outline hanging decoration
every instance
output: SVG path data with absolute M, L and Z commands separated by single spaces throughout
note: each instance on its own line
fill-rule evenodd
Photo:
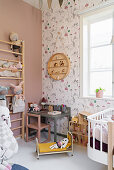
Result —
M 49 10 L 51 8 L 52 0 L 47 0 Z
M 52 0 L 47 0 L 48 8 L 50 9 L 52 4 Z M 43 0 L 39 0 L 39 8 L 42 9 L 43 5 Z M 64 0 L 58 0 L 59 2 L 60 8 L 62 5 Z M 76 1 L 77 0 L 73 0 L 75 4 Z M 55 0 L 53 0 L 53 1 L 54 1 Z
M 62 6 L 63 2 L 63 0 L 59 0 L 60 8 Z
M 61 80 L 63 79 L 69 74 L 70 70 L 70 61 L 69 59 L 65 54 L 61 53 L 57 53 L 52 56 L 51 57 L 48 62 L 48 73 L 52 79 L 57 80 Z

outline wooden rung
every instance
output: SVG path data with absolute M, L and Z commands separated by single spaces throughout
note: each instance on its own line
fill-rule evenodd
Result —
M 10 50 L 6 50 L 0 49 L 1 53 L 2 52 L 10 53 L 18 55 L 22 55 L 22 53 L 20 53 L 14 52 Z
M 13 73 L 13 70 L 8 68 L 0 68 L 0 72 L 8 70 L 6 71 L 12 71 Z M 23 70 L 18 70 L 18 69 L 14 72 L 21 72 Z
M 0 77 L 0 79 L 13 79 L 18 80 L 22 80 L 22 78 L 10 77 Z
M 51 60 L 53 61 L 62 60 L 62 61 L 67 59 L 58 59 L 56 60 Z
M 11 129 L 12 131 L 17 130 L 22 128 L 22 126 L 18 126 L 20 127 L 12 128 Z
M 0 60 L 5 61 L 11 62 L 20 63 L 18 62 L 23 63 L 20 61 L 12 60 L 0 58 Z
M 16 45 L 15 43 L 2 40 L 0 40 L 1 43 L 5 43 L 10 45 L 14 45 L 22 47 L 22 45 Z
M 15 136 L 15 138 L 22 137 L 22 134 Z
M 10 111 L 10 114 L 20 114 L 21 113 L 22 115 L 23 112 L 12 113 L 14 112 L 12 111 Z
M 13 94 L 10 94 L 6 95 L 6 97 L 10 97 L 15 96 Z
M 11 123 L 19 121 L 22 121 L 22 118 L 19 119 L 11 120 Z

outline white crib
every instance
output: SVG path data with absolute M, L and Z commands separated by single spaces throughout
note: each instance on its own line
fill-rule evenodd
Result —
M 92 115 L 90 116 L 88 116 L 88 149 L 88 157 L 93 160 L 103 164 L 108 165 L 108 170 L 112 170 L 114 166 L 114 158 L 113 154 L 114 142 L 114 121 L 107 120 L 110 119 L 114 113 L 114 108 L 110 108 Z M 103 133 L 103 128 L 106 127 L 107 129 L 107 142 L 108 140 L 107 144 L 104 144 L 103 139 L 104 134 Z M 98 142 L 96 139 L 96 127 L 98 127 L 99 125 L 99 129 L 100 139 Z M 104 145 L 105 146 L 107 146 L 107 152 L 103 150 Z M 96 146 L 96 144 L 99 144 L 99 150 Z

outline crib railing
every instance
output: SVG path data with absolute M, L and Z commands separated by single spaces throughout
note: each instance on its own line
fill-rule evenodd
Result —
M 103 126 L 107 127 L 105 126 L 107 126 L 108 132 L 108 159 L 107 157 L 108 161 L 108 166 L 109 168 L 113 167 L 113 161 L 110 160 L 112 160 L 111 158 L 111 154 L 113 159 L 113 155 L 112 151 L 113 153 L 114 143 L 114 123 L 112 122 L 110 122 L 103 120 L 102 119 L 109 115 L 114 115 L 114 108 L 110 108 L 92 115 L 88 116 L 88 147 L 91 147 L 90 140 L 92 136 L 93 141 L 93 145 L 92 149 L 95 150 L 95 129 L 98 124 L 100 128 L 100 150 L 98 151 L 103 152 L 103 138 L 102 140 L 103 134 Z M 110 170 L 112 170 L 111 168 Z

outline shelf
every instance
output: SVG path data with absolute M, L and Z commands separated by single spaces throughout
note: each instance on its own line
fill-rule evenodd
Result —
M 22 137 L 22 134 L 15 136 L 15 138 Z
M 16 45 L 15 43 L 6 41 L 0 40 L 0 43 L 6 43 L 4 44 L 14 45 L 22 47 L 22 45 Z
M 12 128 L 11 129 L 12 131 L 17 130 L 22 128 L 22 126 L 18 126 L 20 127 Z
M 0 49 L 1 52 L 12 53 L 10 54 L 22 55 L 22 53 L 14 52 L 10 50 L 8 50 Z
M 56 75 L 65 74 L 67 73 L 56 73 L 52 74 L 49 75 Z
M 18 118 L 20 119 L 11 120 L 11 124 L 12 123 L 19 121 L 22 121 L 22 118 Z
M 12 60 L 0 58 L 0 60 L 10 62 L 20 63 L 18 62 L 23 63 L 20 61 Z
M 17 114 L 22 113 L 24 112 L 19 112 L 13 113 L 13 111 L 10 111 L 9 113 L 14 115 Z
M 76 124 L 82 126 L 88 126 L 88 125 L 80 123 L 78 123 L 74 121 L 70 121 L 69 123 Z
M 85 135 L 80 132 L 73 131 L 70 133 L 75 134 L 79 136 L 82 136 L 87 137 L 89 136 L 85 134 Z
M 12 80 L 16 80 L 15 81 L 14 83 L 16 84 L 20 82 L 19 80 L 23 80 L 24 82 L 24 41 L 21 41 L 21 44 L 19 45 L 16 44 L 16 42 L 10 42 L 2 40 L 0 40 L 1 47 L 0 50 L 1 53 L 0 60 L 1 61 L 4 63 L 9 63 L 9 62 L 13 64 L 14 65 L 16 65 L 20 63 L 22 64 L 22 69 L 17 69 L 14 70 L 9 67 L 10 68 L 0 68 L 1 73 L 5 71 L 10 71 L 14 73 L 16 73 L 16 71 L 19 75 L 19 77 L 16 77 L 16 74 L 14 77 L 9 75 L 10 76 L 0 76 L 1 81 L 3 82 L 7 81 L 10 84 Z M 11 124 L 14 124 L 15 126 L 10 128 L 12 129 L 10 130 L 14 131 L 19 130 L 19 135 L 15 136 L 16 138 L 18 137 L 22 137 L 24 140 L 24 112 L 21 112 L 13 113 L 13 110 L 11 109 L 12 101 L 10 101 L 14 96 L 13 92 L 12 95 L 9 91 L 9 94 L 6 95 L 7 99 L 9 99 L 9 106 L 10 110 L 9 112 L 12 117 Z M 18 51 L 14 51 L 10 48 L 13 46 L 17 46 L 18 47 Z M 23 95 L 24 93 L 24 83 L 22 87 Z M 15 57 L 14 55 L 18 55 L 20 57 Z M 16 124 L 17 122 L 21 125 Z M 4 51 L 4 56 L 3 54 Z M 6 54 L 6 58 L 5 56 Z M 17 117 L 18 116 L 20 117 Z
M 11 79 L 18 80 L 22 80 L 22 78 L 10 77 L 0 77 L 0 79 Z
M 51 62 L 54 61 L 61 61 L 62 60 L 62 61 L 67 59 L 55 59 L 57 60 L 51 60 Z
M 13 69 L 5 68 L 0 68 L 0 72 L 5 71 L 5 70 L 13 72 L 13 73 L 18 72 L 22 72 L 22 70 L 18 70 L 18 69 L 15 71 L 11 70 Z
M 62 68 L 66 67 L 67 68 L 69 66 L 57 66 L 53 67 L 49 67 L 49 69 L 52 68 Z

